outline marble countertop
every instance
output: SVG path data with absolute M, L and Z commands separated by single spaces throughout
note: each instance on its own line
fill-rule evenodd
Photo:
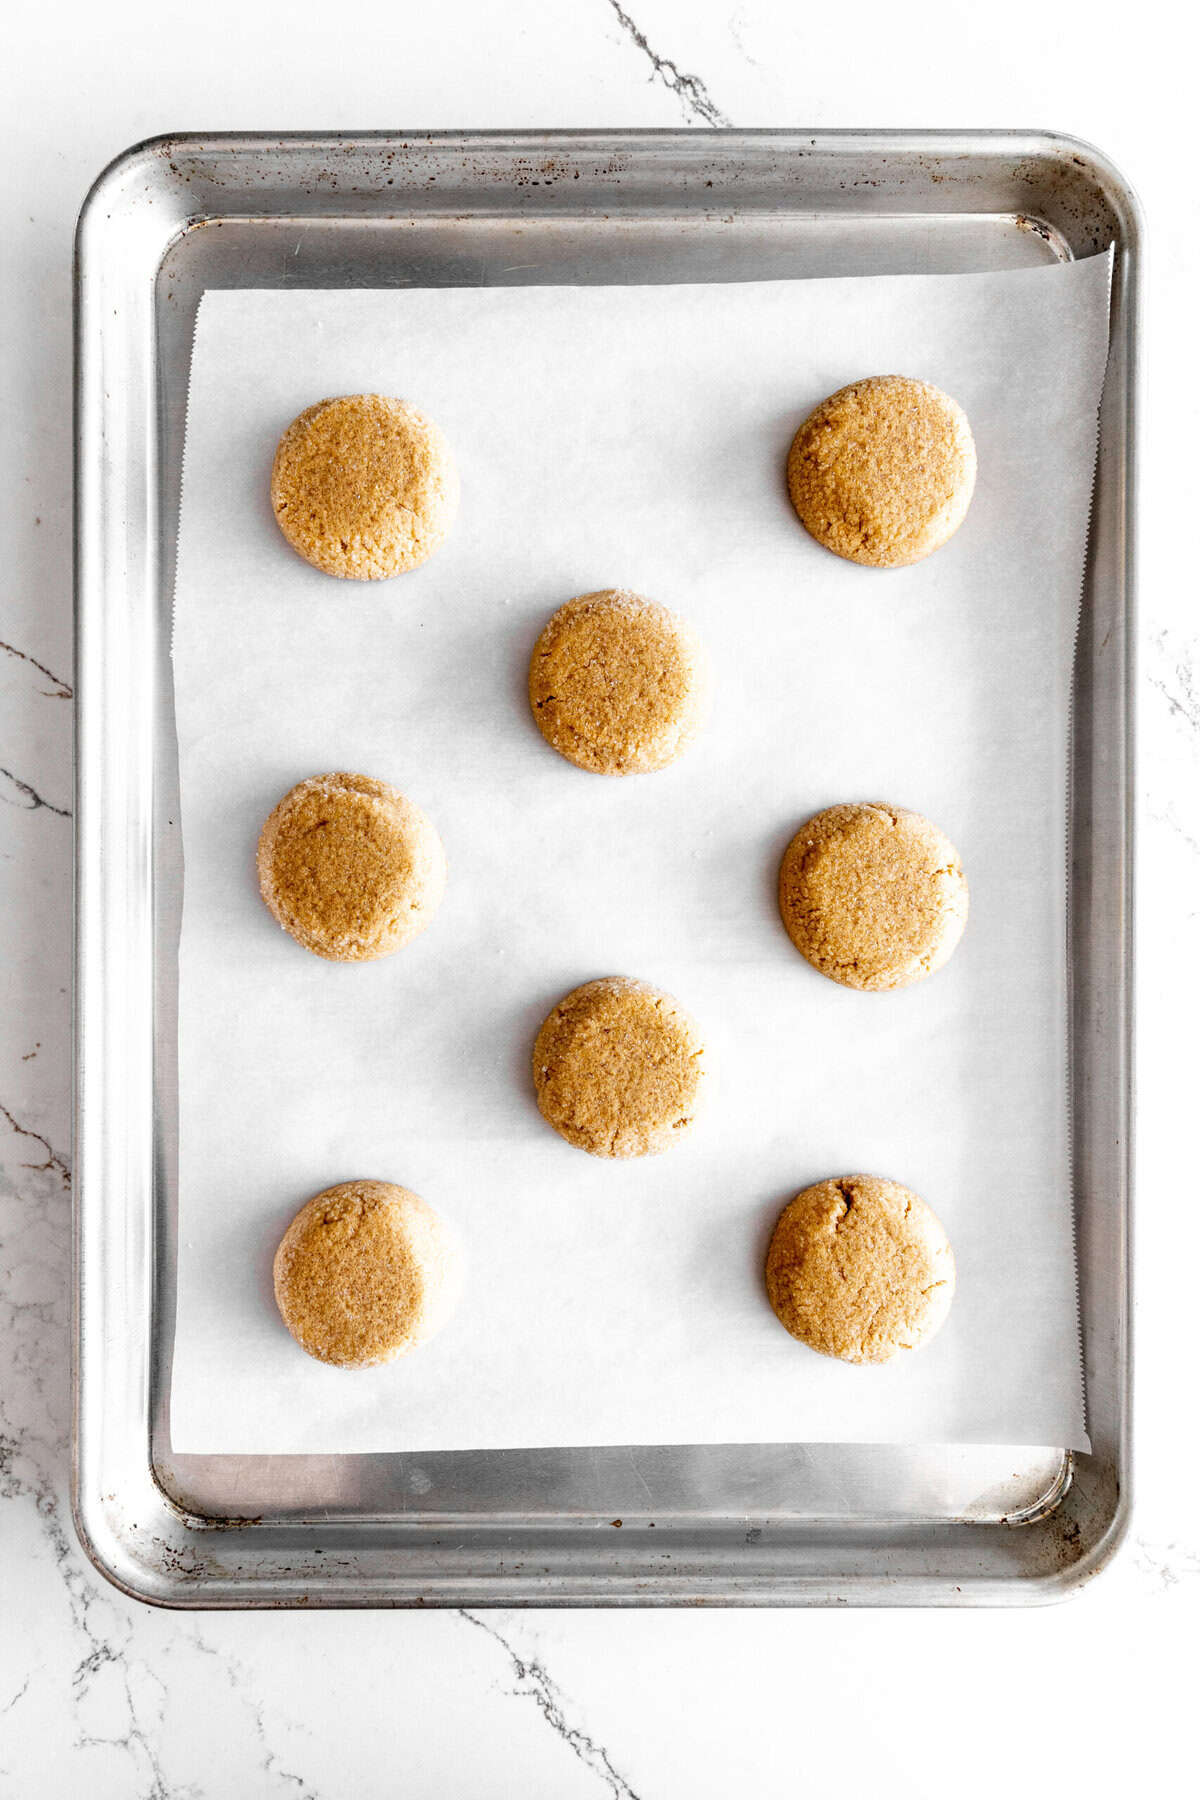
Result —
M 1200 1226 L 1183 1126 L 1196 1100 L 1190 1012 L 1200 984 L 1200 647 L 1187 521 L 1195 513 L 1197 216 L 1187 134 L 1191 69 L 1161 52 L 1166 9 L 1047 8 L 1024 0 L 991 11 L 935 0 L 918 14 L 874 0 L 828 13 L 760 0 L 532 0 L 450 0 L 433 10 L 370 0 L 340 17 L 306 0 L 175 11 L 120 1 L 103 14 L 70 0 L 53 11 L 25 6 L 9 24 L 8 172 L 0 192 L 7 274 L 0 291 L 0 454 L 7 558 L 0 607 L 0 1797 L 189 1800 L 209 1796 L 508 1796 L 634 1800 L 885 1788 L 895 1796 L 1050 1794 L 1070 1782 L 1106 1796 L 1136 1785 L 1177 1791 L 1176 1765 L 1191 1766 L 1194 1643 L 1200 1627 L 1200 1525 L 1188 1355 Z M 1142 193 L 1151 239 L 1142 551 L 1138 1501 L 1133 1534 L 1111 1570 L 1066 1606 L 1018 1612 L 790 1612 L 167 1614 L 129 1603 L 94 1574 L 74 1542 L 67 1497 L 69 1398 L 71 659 L 71 236 L 77 207 L 98 168 L 132 140 L 168 130 L 367 126 L 765 125 L 1049 126 L 1101 144 Z

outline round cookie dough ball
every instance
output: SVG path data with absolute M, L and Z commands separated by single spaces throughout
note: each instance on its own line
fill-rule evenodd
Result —
M 448 1319 L 456 1304 L 460 1283 L 458 1244 L 443 1221 L 422 1198 L 402 1187 L 381 1181 L 363 1180 L 340 1184 L 320 1193 L 301 1208 L 285 1232 L 274 1257 L 274 1291 L 283 1321 L 300 1347 L 317 1360 L 352 1369 L 389 1362 L 430 1338 Z
M 768 1250 L 765 1277 L 770 1304 L 789 1333 L 820 1353 L 854 1363 L 883 1363 L 928 1341 L 946 1320 L 955 1289 L 955 1259 L 941 1224 L 924 1200 L 894 1181 L 857 1174 L 823 1181 L 800 1192 L 782 1212 Z
M 362 580 L 384 579 L 418 567 L 445 541 L 457 511 L 460 484 L 449 448 L 437 426 L 407 402 L 380 395 L 352 395 L 322 400 L 301 413 L 284 431 L 275 453 L 270 493 L 276 518 L 287 541 L 307 561 L 332 576 Z
M 529 698 L 535 720 L 547 743 L 580 768 L 610 776 L 659 771 L 681 757 L 707 720 L 711 695 L 711 673 L 707 652 L 685 621 L 659 604 L 626 590 L 602 590 L 567 601 L 550 619 L 534 647 L 529 670 Z
M 702 1105 L 707 1078 L 704 1040 L 696 1023 L 671 996 L 637 979 L 617 977 L 592 981 L 575 989 L 556 1005 L 538 1032 L 533 1055 L 533 1075 L 538 1104 L 544 1118 L 569 1143 L 599 1157 L 626 1158 L 663 1152 L 689 1132 Z
M 960 526 L 971 501 L 976 479 L 976 451 L 966 415 L 952 398 L 927 382 L 892 375 L 859 380 L 825 399 L 798 429 L 788 456 L 787 477 L 791 500 L 803 525 L 820 544 L 847 560 L 874 567 L 897 567 L 916 563 L 942 546 Z
M 968 886 L 958 855 L 944 834 L 920 814 L 880 803 L 835 805 L 808 819 L 788 845 L 780 867 L 778 894 L 781 917 L 794 945 L 819 972 L 844 985 L 865 990 L 890 990 L 915 984 L 945 964 L 962 936 L 968 913 Z
M 388 956 L 415 938 L 429 924 L 444 894 L 447 864 L 440 838 L 424 811 L 392 785 L 359 774 L 334 773 L 305 779 L 283 797 L 262 827 L 256 862 L 262 898 L 280 925 L 303 947 L 331 961 L 366 961 Z

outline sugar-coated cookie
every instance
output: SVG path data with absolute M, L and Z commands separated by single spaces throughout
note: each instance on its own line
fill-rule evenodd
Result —
M 928 382 L 892 375 L 858 380 L 827 398 L 806 418 L 793 439 L 787 463 L 787 481 L 792 502 L 803 525 L 818 542 L 846 560 L 877 567 L 898 567 L 918 562 L 943 545 L 962 523 L 972 498 L 976 476 L 976 451 L 966 415 L 952 398 Z
M 285 795 L 265 822 L 258 842 L 257 865 L 262 898 L 280 925 L 303 947 L 331 961 L 363 961 L 391 955 L 425 929 L 440 904 L 446 881 L 446 860 L 438 833 L 421 808 L 388 783 L 350 772 L 306 778 Z
M 802 1190 L 781 1213 L 768 1249 L 765 1282 L 771 1306 L 789 1333 L 820 1353 L 853 1363 L 886 1363 L 901 1351 L 925 1344 L 946 1320 L 955 1289 L 955 1264 L 950 1244 L 938 1219 L 922 1199 L 896 1182 L 872 1176 L 857 1175 L 826 1180 Z
M 845 986 L 874 990 L 898 989 L 922 980 L 946 963 L 962 936 L 968 913 L 968 887 L 959 856 L 943 833 L 920 814 L 880 803 L 837 804 L 809 818 L 789 843 L 781 863 L 778 887 L 780 916 L 796 948 L 822 973 Z
M 450 1317 L 459 1295 L 460 1269 L 457 1241 L 437 1213 L 421 1197 L 400 1186 L 372 1179 L 342 1183 L 322 1192 L 302 1207 L 286 1230 L 274 1257 L 274 1292 L 284 1323 L 301 1348 L 320 1361 L 351 1369 L 389 1362 L 430 1338 Z
M 305 560 L 332 576 L 362 580 L 384 579 L 418 567 L 445 541 L 457 511 L 460 484 L 450 450 L 438 427 L 414 407 L 399 399 L 370 394 L 327 398 L 306 409 L 285 429 L 275 453 L 270 493 L 276 518 L 286 539 Z
M 581 595 L 559 607 L 542 632 L 531 656 L 528 696 L 536 723 L 549 744 L 580 768 L 607 775 L 625 775 L 660 770 L 680 757 L 702 728 L 708 714 L 711 691 L 710 663 L 705 649 L 686 622 L 660 604 L 634 593 L 615 589 Z
M 594 980 L 574 990 L 556 1005 L 538 1032 L 533 1055 L 533 1075 L 538 1104 L 544 1118 L 568 1142 L 596 1156 L 622 1158 L 662 1153 L 689 1132 L 702 1106 L 707 1078 L 706 1047 L 698 1025 L 671 996 L 637 979 L 618 977 Z

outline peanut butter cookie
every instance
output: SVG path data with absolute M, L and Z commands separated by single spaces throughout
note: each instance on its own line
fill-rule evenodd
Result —
M 705 1044 L 696 1022 L 669 995 L 639 980 L 620 977 L 594 980 L 570 992 L 552 1011 L 538 1032 L 533 1055 L 533 1075 L 538 1104 L 544 1118 L 568 1142 L 598 1157 L 626 1158 L 663 1152 L 689 1132 L 702 1105 L 707 1077 Z
M 679 758 L 703 727 L 710 705 L 711 678 L 708 654 L 686 622 L 663 606 L 626 590 L 602 590 L 569 600 L 550 618 L 533 651 L 529 675 L 529 698 L 535 720 L 547 743 L 582 769 L 608 775 L 625 775 L 660 770 Z
M 968 886 L 958 855 L 946 837 L 920 814 L 877 803 L 835 805 L 810 818 L 788 845 L 781 863 L 778 888 L 780 915 L 794 945 L 816 969 L 841 984 L 860 989 L 887 990 L 913 985 L 943 966 L 961 939 L 968 913 Z
M 458 1244 L 438 1214 L 421 1198 L 405 1188 L 381 1181 L 361 1180 L 340 1184 L 317 1195 L 298 1212 L 280 1242 L 274 1260 L 274 1290 L 282 1319 L 298 1344 L 312 1357 L 347 1369 L 390 1362 L 429 1338 L 450 1318 L 460 1286 Z
M 976 451 L 967 418 L 955 400 L 927 382 L 894 375 L 868 378 L 846 386 L 822 402 L 797 430 L 788 458 L 787 477 L 792 502 L 803 525 L 816 540 L 842 558 L 874 567 L 900 567 L 918 562 L 943 545 L 961 524 L 972 498 L 976 476 Z
M 955 1291 L 955 1263 L 942 1224 L 923 1200 L 895 1181 L 858 1175 L 822 1181 L 801 1191 L 782 1212 L 769 1247 L 765 1278 L 769 1303 L 788 1332 L 820 1353 L 853 1363 L 886 1363 L 902 1350 L 916 1348 L 929 1340 L 945 1321 Z
M 446 858 L 436 830 L 422 810 L 392 785 L 358 774 L 336 773 L 308 778 L 287 792 L 264 824 L 258 843 L 257 864 L 262 898 L 280 925 L 303 947 L 331 961 L 363 961 L 391 955 L 426 928 L 441 901 L 446 881 Z
M 457 511 L 460 484 L 449 448 L 437 426 L 407 402 L 381 395 L 353 395 L 322 400 L 301 413 L 284 431 L 275 454 L 270 493 L 276 518 L 287 541 L 308 562 L 332 576 L 361 580 L 384 579 L 420 566 L 444 543 Z

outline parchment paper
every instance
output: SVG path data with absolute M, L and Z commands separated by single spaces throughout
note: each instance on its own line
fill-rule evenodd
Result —
M 1069 686 L 1107 337 L 1108 259 L 1019 273 L 671 287 L 208 293 L 198 319 L 187 439 L 174 646 L 186 883 L 180 964 L 180 1242 L 172 1423 L 177 1450 L 255 1453 L 743 1441 L 970 1441 L 1085 1446 L 1068 1155 L 1064 889 Z M 896 369 L 934 380 L 967 408 L 981 468 L 970 516 L 948 548 L 908 571 L 863 571 L 818 549 L 791 513 L 781 473 L 792 431 L 820 397 L 857 376 Z M 948 968 L 907 993 L 858 995 L 822 979 L 790 947 L 774 907 L 778 856 L 801 819 L 825 804 L 855 798 L 888 800 L 929 814 L 960 848 L 971 885 L 971 923 Z M 761 1263 L 777 1211 L 810 1180 L 859 1170 L 894 1176 L 929 1199 L 957 1250 L 959 1290 L 947 1327 L 930 1347 L 879 1370 L 839 1366 L 785 1335 L 763 1297 Z M 270 515 L 267 476 L 279 431 L 316 397 L 365 390 L 408 396 L 438 420 L 456 451 L 464 490 L 459 525 L 431 563 L 388 584 L 337 583 L 288 550 Z M 348 1374 L 311 1362 L 285 1334 L 270 1293 L 272 1251 L 293 1210 L 324 1186 L 356 1175 L 392 1179 L 423 1193 L 461 1232 L 469 1275 L 460 1311 L 436 1341 L 389 1368 Z M 279 930 L 257 896 L 253 851 L 262 819 L 295 780 L 338 768 L 389 778 L 428 809 L 448 847 L 450 887 L 434 926 L 392 960 L 346 967 L 312 958 Z M 709 732 L 670 772 L 615 781 L 579 772 L 545 746 L 523 692 L 530 648 L 549 613 L 571 594 L 628 585 L 685 612 L 709 642 L 718 676 Z M 667 1156 L 621 1164 L 591 1159 L 552 1135 L 533 1105 L 528 1061 L 537 1023 L 568 988 L 609 972 L 639 975 L 674 992 L 710 1033 L 719 1084 L 707 1121 Z

